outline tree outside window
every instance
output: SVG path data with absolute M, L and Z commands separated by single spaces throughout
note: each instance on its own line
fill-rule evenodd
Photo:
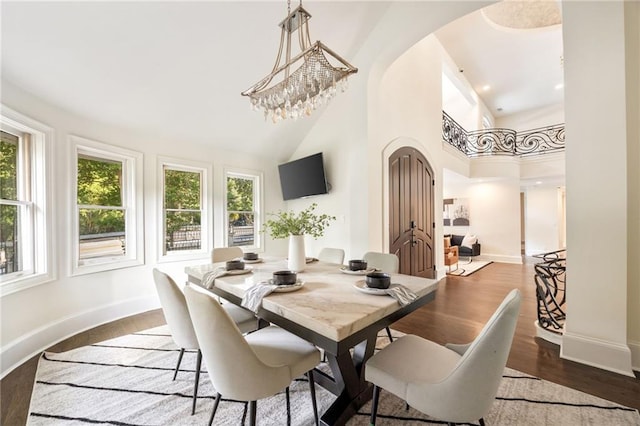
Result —
M 8 274 L 21 271 L 23 267 L 19 249 L 20 237 L 20 210 L 24 207 L 24 203 L 20 203 L 18 197 L 18 159 L 19 137 L 9 133 L 2 131 L 0 142 L 0 275 Z
M 202 173 L 190 171 L 171 169 L 165 165 L 164 170 L 164 254 L 174 251 L 189 250 L 199 250 L 202 245 L 201 225 L 202 213 Z
M 126 209 L 123 202 L 123 162 L 80 154 L 77 160 L 77 194 L 79 229 L 79 242 L 80 260 L 119 256 L 126 255 Z
M 227 190 L 228 246 L 255 246 L 257 229 L 256 222 L 256 177 L 252 176 L 244 176 L 228 174 L 227 179 Z

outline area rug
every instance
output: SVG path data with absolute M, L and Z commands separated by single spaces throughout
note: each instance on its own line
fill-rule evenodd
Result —
M 470 258 L 468 259 L 460 259 L 458 264 L 458 268 L 451 271 L 451 272 L 447 271 L 447 275 L 458 276 L 468 276 L 490 264 L 494 262 L 490 261 L 486 261 L 474 260 Z
M 149 425 L 207 425 L 213 402 L 214 391 L 206 373 L 201 375 L 197 410 L 195 415 L 190 415 L 196 353 L 186 353 L 177 380 L 171 381 L 179 349 L 173 344 L 166 325 L 63 353 L 44 353 L 40 359 L 30 408 L 29 425 L 73 425 L 104 424 L 128 426 Z M 640 416 L 638 411 L 506 368 L 496 401 L 484 421 L 489 425 L 640 425 Z M 404 402 L 384 391 L 381 394 L 378 425 L 408 425 L 447 424 L 428 417 L 413 409 L 405 410 Z M 291 386 L 291 403 L 292 425 L 313 425 L 313 419 L 307 381 L 298 378 Z M 258 401 L 258 425 L 287 425 L 284 393 Z M 243 423 L 244 403 L 223 399 L 219 406 L 214 425 L 239 425 Z M 316 389 L 319 411 L 323 413 L 335 397 L 317 385 Z M 370 404 L 366 404 L 348 425 L 368 425 Z M 379 348 L 389 343 L 383 332 L 378 339 Z M 238 374 L 242 374 L 242 365 L 237 365 Z M 393 331 L 397 337 L 403 334 Z M 320 367 L 328 371 L 326 365 Z

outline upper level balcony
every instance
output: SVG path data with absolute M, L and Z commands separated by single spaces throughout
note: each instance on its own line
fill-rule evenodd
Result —
M 518 132 L 512 129 L 500 128 L 494 128 L 472 131 L 468 131 L 463 128 L 443 110 L 443 118 L 442 135 L 443 141 L 449 144 L 470 158 L 477 157 L 499 155 L 504 156 L 517 156 L 522 157 L 539 155 L 554 152 L 562 152 L 565 148 L 565 124 L 560 124 Z

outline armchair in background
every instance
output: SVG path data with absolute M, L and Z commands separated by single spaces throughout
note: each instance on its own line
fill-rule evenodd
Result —
M 445 265 L 449 267 L 449 272 L 451 272 L 451 268 L 454 264 L 458 270 L 459 256 L 458 246 L 451 246 L 449 238 L 445 238 L 444 257 L 444 261 Z

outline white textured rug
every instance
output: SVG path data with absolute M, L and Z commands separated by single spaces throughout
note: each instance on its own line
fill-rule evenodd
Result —
M 471 258 L 461 258 L 458 264 L 458 269 L 453 269 L 449 272 L 447 269 L 447 275 L 460 276 L 468 276 L 490 264 L 494 262 L 488 261 L 475 260 Z
M 171 381 L 178 351 L 164 326 L 62 353 L 45 353 L 40 360 L 30 410 L 29 425 L 84 425 L 91 424 L 132 425 L 206 425 L 212 408 L 214 391 L 206 373 L 201 374 L 198 404 L 196 414 L 190 415 L 196 353 L 186 353 L 177 380 Z M 495 404 L 485 419 L 487 425 L 640 425 L 640 414 L 635 410 L 506 368 Z M 433 420 L 413 409 L 405 410 L 403 401 L 383 391 L 381 395 L 378 424 L 417 425 L 446 423 Z M 313 419 L 307 381 L 299 379 L 291 387 L 292 425 L 313 425 Z M 286 425 L 286 414 L 284 393 L 258 401 L 258 425 Z M 245 403 L 223 400 L 219 406 L 214 425 L 241 425 Z M 317 385 L 317 396 L 320 413 L 324 411 L 334 399 L 333 395 Z M 370 404 L 366 404 L 348 425 L 368 425 Z M 380 346 L 386 345 L 388 341 L 382 332 L 378 341 Z M 238 374 L 242 374 L 242 366 L 238 365 Z

